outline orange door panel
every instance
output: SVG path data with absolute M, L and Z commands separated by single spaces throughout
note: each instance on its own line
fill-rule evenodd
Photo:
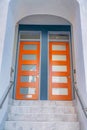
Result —
M 17 77 L 16 90 L 16 99 L 34 100 L 39 98 L 39 71 L 40 55 L 40 42 L 35 42 L 35 41 L 33 42 L 20 42 L 19 54 L 18 65 Z
M 71 100 L 72 98 L 71 84 L 70 69 L 70 56 L 69 43 L 67 42 L 49 42 L 49 80 L 50 78 L 49 83 L 49 99 L 52 100 Z

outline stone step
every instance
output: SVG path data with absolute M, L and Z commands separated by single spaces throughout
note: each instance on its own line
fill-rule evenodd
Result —
M 79 122 L 50 122 L 52 123 L 48 122 L 32 122 L 18 121 L 6 121 L 5 128 L 5 130 L 80 130 L 79 126 Z
M 21 114 L 17 113 L 19 114 L 15 114 L 9 113 L 8 116 L 8 120 L 11 121 L 17 121 L 15 120 L 22 121 L 31 121 L 29 122 L 35 121 L 33 122 L 37 121 L 41 122 L 46 121 L 44 122 L 48 121 L 46 122 L 50 121 L 48 122 L 55 121 L 68 121 L 66 122 L 70 121 L 68 122 L 72 121 L 71 122 L 79 120 L 77 118 L 77 114 L 59 114 L 55 112 L 54 114 L 44 114 L 40 113 L 42 114 L 37 113 L 31 114 L 32 113 L 28 114 L 27 113 L 25 114 Z
M 19 106 L 31 106 L 35 107 L 33 106 L 43 107 L 47 107 L 60 106 L 73 106 L 73 102 L 71 101 L 57 101 L 43 100 L 44 101 L 39 100 L 35 101 L 36 100 L 32 101 L 26 100 L 27 101 L 23 100 L 22 101 L 20 100 L 13 100 L 12 103 L 12 105 Z
M 59 114 L 75 114 L 76 112 L 74 106 L 58 106 L 54 107 L 56 106 L 52 107 L 35 107 L 31 106 L 33 107 L 25 106 L 9 106 L 9 113 L 12 113 L 17 114 L 17 113 L 21 114 L 22 112 L 22 114 L 31 113 L 43 113 L 41 114 L 46 113 L 55 113 L 55 112 Z

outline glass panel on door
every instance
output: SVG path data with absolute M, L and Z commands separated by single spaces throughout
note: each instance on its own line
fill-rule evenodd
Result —
M 63 76 L 52 76 L 52 83 L 67 83 L 67 77 Z
M 52 88 L 52 95 L 55 95 L 53 96 L 58 95 L 68 95 L 68 89 L 66 88 Z
M 28 87 L 30 88 L 26 87 L 21 87 L 20 92 L 22 94 L 27 95 L 32 94 L 30 95 L 35 94 L 36 88 Z
M 35 45 L 27 45 L 27 44 L 23 46 L 23 50 L 37 50 L 37 46 Z
M 22 57 L 23 60 L 36 60 L 36 54 L 23 54 Z
M 22 65 L 22 71 L 36 71 L 36 65 Z
M 55 72 L 67 72 L 67 66 L 63 65 L 52 65 L 52 71 Z
M 66 46 L 64 45 L 52 45 L 52 50 L 59 51 L 66 51 Z
M 66 55 L 52 55 L 52 61 L 66 61 L 67 57 L 66 59 Z

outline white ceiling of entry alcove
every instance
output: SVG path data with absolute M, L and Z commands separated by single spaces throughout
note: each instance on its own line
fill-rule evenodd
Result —
M 31 15 L 33 16 L 28 16 L 19 21 L 19 24 L 36 24 L 49 25 L 70 25 L 70 23 L 66 20 L 60 17 L 49 15 Z
M 15 22 L 17 22 L 27 16 L 33 15 L 37 15 L 39 14 L 44 15 L 42 14 L 48 15 L 52 15 L 61 17 L 65 19 L 66 19 L 72 23 L 73 23 L 73 21 L 75 16 L 76 8 L 76 4 L 77 4 L 76 0 L 11 0 L 10 5 L 12 12 L 13 13 Z

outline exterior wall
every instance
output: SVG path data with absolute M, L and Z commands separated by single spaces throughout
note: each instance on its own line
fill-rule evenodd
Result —
M 76 64 L 78 64 L 77 69 L 76 69 L 77 71 L 77 75 L 76 73 L 77 79 L 77 83 L 76 85 L 78 89 L 80 96 L 85 107 L 86 109 L 87 107 L 87 100 L 86 102 L 87 94 L 87 59 L 86 61 L 87 57 L 87 43 L 86 45 L 87 37 L 87 14 L 86 10 L 87 6 L 86 1 L 80 1 L 80 12 L 77 12 L 76 22 L 77 24 L 75 25 L 79 25 L 74 29 L 77 30 L 78 30 L 79 33 L 78 33 L 75 31 L 74 31 L 76 34 L 78 38 L 79 36 L 78 40 L 80 41 L 77 41 L 78 45 L 76 43 L 75 48 L 76 60 Z M 79 117 L 81 126 L 81 130 L 86 130 L 87 128 L 87 120 L 85 116 L 81 107 L 81 105 L 78 100 L 78 97 L 76 101 L 77 110 Z M 80 51 L 81 52 L 83 52 L 82 56 L 81 54 Z M 78 17 L 78 13 L 79 15 L 79 20 Z M 79 22 L 80 20 L 81 22 L 81 23 Z M 77 27 L 78 29 L 76 29 Z M 77 54 L 78 52 L 78 56 Z M 79 28 L 80 27 L 82 28 Z
M 0 21 L 0 83 L 1 81 L 0 90 L 0 101 L 1 101 L 4 94 L 7 89 L 8 85 L 9 85 L 10 77 L 11 64 L 12 60 L 13 44 L 12 45 L 14 36 L 13 34 L 14 32 L 14 24 L 12 14 L 11 10 L 10 12 L 9 4 L 6 0 L 4 1 L 0 4 L 0 10 L 3 10 L 2 12 L 0 11 L 0 18 L 1 16 Z M 0 108 L 0 125 L 1 123 L 1 122 L 5 120 L 7 116 L 6 115 L 8 107 L 8 96 L 2 108 L 1 110 Z M 1 130 L 2 125 L 0 128 Z
M 6 23 L 7 20 L 8 6 L 9 3 L 5 1 L 4 2 L 2 1 L 0 1 L 0 10 L 4 10 L 2 11 L 0 11 L 0 83 L 1 81 L 1 76 L 2 78 L 1 73 L 2 60 L 3 58 L 2 59 L 3 53 L 4 44 L 5 36 L 6 32 L 5 34 L 6 30 L 6 26 L 7 22 Z M 6 100 L 2 109 L 0 109 L 0 129 L 2 129 L 1 126 L 2 128 L 1 122 L 7 117 L 5 116 L 6 114 L 8 102 L 8 97 L 7 100 Z M 2 84 L 0 87 L 0 102 L 1 100 L 3 95 L 3 91 L 4 92 L 6 87 L 7 87 L 5 84 L 4 88 Z M 4 3 L 5 2 L 5 5 Z
M 30 15 L 39 15 L 37 14 L 46 15 L 53 15 L 61 17 L 68 20 L 72 25 L 73 29 L 72 34 L 73 32 L 73 39 L 75 50 L 75 56 L 76 66 L 77 74 L 76 72 L 77 79 L 77 83 L 78 89 L 81 95 L 82 98 L 83 96 L 83 101 L 87 104 L 86 100 L 85 100 L 87 96 L 86 90 L 87 84 L 87 60 L 84 59 L 87 59 L 87 43 L 86 45 L 87 39 L 86 35 L 87 33 L 87 14 L 86 9 L 87 5 L 84 3 L 87 1 L 83 0 L 84 1 L 80 0 L 80 7 L 79 9 L 79 4 L 75 1 L 77 0 L 58 0 L 60 1 L 52 0 L 48 0 L 45 2 L 42 0 L 35 1 L 31 0 L 25 0 L 27 1 L 21 0 L 14 0 L 16 1 L 11 0 L 10 5 L 8 0 L 2 0 L 4 1 L 0 1 L 0 10 L 3 10 L 3 13 L 0 13 L 0 26 L 1 24 L 0 31 L 0 75 L 0 99 L 1 99 L 6 89 L 9 84 L 10 76 L 10 71 L 12 59 L 12 53 L 14 45 L 14 38 L 15 26 L 18 21 L 23 18 Z M 2 109 L 1 111 L 0 109 L 0 122 L 2 121 L 6 112 L 6 109 Z M 83 125 L 86 126 L 86 121 L 84 116 L 80 116 L 80 119 Z M 80 107 L 78 106 L 78 111 L 81 112 L 81 109 L 79 109 Z M 85 126 L 82 130 L 86 130 Z M 44 9 L 45 6 L 45 11 Z M 81 24 L 80 22 L 81 20 Z M 7 59 L 7 63 L 6 61 Z M 83 117 L 83 121 L 82 119 Z
M 3 1 L 1 1 L 0 4 L 0 10 L 4 9 L 2 10 L 4 11 L 0 11 L 0 18 L 1 16 L 0 21 L 0 72 L 1 70 L 2 56 L 3 52 L 3 48 L 4 44 L 3 45 L 5 37 L 6 25 L 7 17 L 8 9 L 8 5 L 9 3 L 5 1 L 5 5 Z M 0 95 L 1 95 L 1 94 L 0 93 Z
M 27 1 L 19 0 L 18 1 L 17 0 L 13 1 L 10 4 L 11 8 L 12 6 L 12 11 L 14 14 L 15 20 L 14 18 L 15 22 L 16 23 L 23 18 L 27 16 L 40 14 L 42 15 L 46 14 L 44 15 L 52 15 L 62 17 L 66 19 L 72 23 L 74 18 L 75 12 L 75 3 L 74 5 L 75 0 L 71 1 L 73 0 L 66 0 L 68 1 L 64 0 L 60 1 L 60 0 L 59 1 L 53 0 L 55 1 L 51 0 L 47 0 L 46 3 L 42 0 L 34 1 L 34 2 L 30 0 L 31 1 L 25 0 Z M 44 9 L 45 6 L 45 11 Z M 71 5 L 73 6 L 70 6 Z
M 81 22 L 82 36 L 83 49 L 84 51 L 83 50 L 84 56 L 84 62 L 85 69 L 86 83 L 86 92 L 87 90 L 87 60 L 86 61 L 85 59 L 87 59 L 87 43 L 86 44 L 87 38 L 87 9 L 86 11 L 87 7 L 87 1 L 85 7 L 84 4 L 81 3 L 80 9 L 81 15 Z

